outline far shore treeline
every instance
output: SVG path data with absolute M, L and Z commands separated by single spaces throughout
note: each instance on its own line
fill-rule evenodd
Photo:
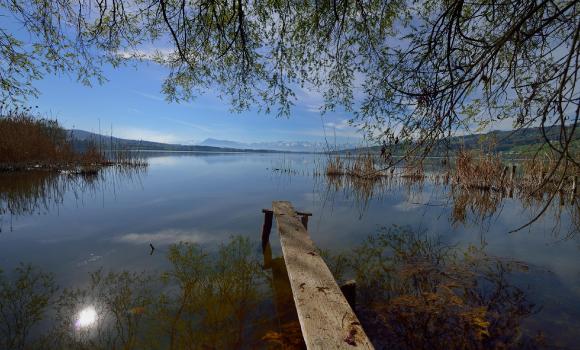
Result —
M 74 167 L 101 166 L 120 164 L 129 165 L 143 162 L 134 160 L 139 155 L 134 151 L 164 151 L 209 152 L 226 153 L 224 152 L 278 153 L 282 151 L 271 150 L 226 148 L 209 146 L 170 144 L 140 140 L 131 140 L 114 137 L 110 135 L 101 135 L 81 130 L 67 130 L 61 126 L 57 120 L 33 116 L 30 110 L 19 110 L 0 114 L 0 170 L 21 170 L 31 168 L 46 168 L 61 169 Z M 544 141 L 540 128 L 525 128 L 515 131 L 492 131 L 485 134 L 473 134 L 445 139 L 427 152 L 431 156 L 449 156 L 454 157 L 460 149 L 472 150 L 480 149 L 484 144 L 487 150 L 505 157 L 533 157 L 550 151 Z M 342 149 L 335 145 L 319 153 L 380 153 L 384 146 L 368 144 L 354 149 Z M 412 144 L 402 143 L 398 145 L 388 145 L 388 152 L 394 156 L 403 155 Z M 570 152 L 575 153 L 580 151 L 580 135 L 571 143 Z M 556 139 L 560 129 L 554 127 L 547 130 L 547 138 Z

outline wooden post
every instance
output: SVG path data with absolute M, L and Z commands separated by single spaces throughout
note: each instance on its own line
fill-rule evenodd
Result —
M 516 165 L 512 165 L 512 169 L 511 173 L 510 182 L 514 183 L 513 182 L 515 179 L 516 169 Z
M 272 252 L 271 245 L 267 241 L 265 248 L 263 245 L 263 269 L 266 270 L 271 268 L 273 259 L 272 258 Z
M 297 212 L 298 215 L 301 216 L 301 221 L 305 229 L 308 229 L 308 221 L 310 216 L 312 216 L 312 213 L 302 212 Z
M 264 209 L 261 211 L 265 214 L 264 218 L 264 222 L 262 232 L 262 247 L 263 251 L 265 251 L 267 246 L 268 246 L 270 233 L 271 231 L 273 219 L 273 211 L 269 209 Z
M 340 288 L 345 298 L 351 307 L 352 309 L 356 311 L 356 281 L 354 280 L 350 280 L 340 287 Z
M 305 229 L 308 229 L 308 216 L 302 216 L 301 219 L 301 221 Z
M 577 180 L 578 176 L 574 176 L 572 180 L 572 187 L 570 197 L 570 201 L 571 205 L 574 205 L 575 200 L 577 191 Z

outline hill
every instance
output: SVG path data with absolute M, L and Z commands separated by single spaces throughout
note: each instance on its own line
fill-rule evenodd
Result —
M 73 146 L 76 149 L 82 151 L 87 149 L 89 145 L 95 145 L 99 146 L 103 149 L 121 149 L 144 150 L 169 151 L 200 152 L 234 152 L 257 153 L 271 153 L 277 151 L 258 149 L 244 149 L 229 147 L 220 147 L 201 145 L 189 145 L 171 144 L 148 141 L 124 139 L 115 137 L 101 135 L 83 130 L 73 129 L 68 131 L 72 140 Z
M 448 142 L 444 139 L 437 145 L 431 153 L 431 155 L 439 155 L 444 153 L 449 145 L 450 151 L 455 151 L 462 148 L 474 150 L 486 145 L 494 144 L 493 150 L 506 155 L 529 155 L 534 153 L 540 149 L 548 149 L 544 137 L 540 128 L 523 128 L 515 131 L 505 131 L 497 130 L 482 134 L 476 134 L 457 136 L 451 137 Z M 560 127 L 551 127 L 546 129 L 546 135 L 549 140 L 559 140 Z M 349 152 L 362 152 L 360 151 L 380 152 L 382 146 L 372 146 L 367 148 L 350 149 Z M 577 130 L 572 146 L 572 151 L 580 151 L 580 131 Z M 407 146 L 401 145 L 394 147 L 393 152 L 396 156 L 402 154 Z M 569 133 L 571 130 L 571 126 L 567 127 Z
M 191 145 L 171 144 L 147 141 L 125 139 L 101 135 L 83 130 L 72 129 L 68 131 L 73 141 L 73 146 L 78 150 L 84 150 L 91 144 L 101 145 L 103 149 L 119 148 L 128 149 L 169 151 L 208 152 L 242 152 L 251 153 L 306 152 L 322 152 L 325 148 L 322 143 L 306 142 L 291 142 L 285 141 L 253 143 L 243 143 L 225 140 L 207 139 L 197 145 Z M 506 155 L 514 154 L 519 155 L 531 154 L 542 148 L 546 148 L 540 128 L 525 128 L 515 131 L 493 131 L 483 134 L 456 136 L 449 139 L 450 150 L 457 150 L 463 147 L 467 149 L 478 149 L 491 142 L 495 143 L 494 150 Z M 359 147 L 352 147 L 336 152 L 380 152 L 381 146 Z M 559 127 L 547 128 L 546 135 L 551 140 L 557 140 L 560 132 Z M 447 147 L 442 140 L 431 154 L 436 155 L 443 154 Z M 580 152 L 580 133 L 576 132 L 576 137 L 572 145 L 573 150 Z M 405 146 L 400 145 L 392 149 L 395 156 L 403 153 Z
M 324 142 L 300 141 L 281 141 L 245 143 L 233 141 L 208 138 L 200 143 L 199 145 L 219 147 L 227 147 L 247 149 L 263 149 L 290 152 L 315 152 L 313 153 L 324 152 L 329 146 Z M 360 146 L 356 143 L 344 143 L 334 146 L 339 149 L 351 149 Z

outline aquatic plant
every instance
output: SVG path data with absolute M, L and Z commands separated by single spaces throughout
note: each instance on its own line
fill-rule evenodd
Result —
M 523 320 L 532 314 L 536 307 L 526 299 L 524 291 L 507 282 L 507 276 L 518 271 L 527 271 L 527 266 L 520 262 L 488 256 L 482 249 L 471 247 L 465 250 L 445 245 L 438 237 L 410 231 L 404 228 L 394 227 L 372 236 L 362 245 L 347 253 L 348 266 L 357 281 L 357 312 L 365 330 L 377 348 L 416 349 L 420 348 L 475 349 L 522 346 L 531 341 L 530 337 L 522 338 L 520 326 Z M 345 267 L 343 263 L 336 276 L 344 276 Z M 331 269 L 337 264 L 329 263 Z
M 152 291 L 152 277 L 146 274 L 126 271 L 105 273 L 101 269 L 90 274 L 90 281 L 86 288 L 65 289 L 54 303 L 54 307 L 56 314 L 53 327 L 48 331 L 48 339 L 50 348 L 59 349 L 140 349 L 143 342 L 143 330 L 146 323 L 146 312 L 153 302 Z
M 33 168 L 64 169 L 81 173 L 97 172 L 102 166 L 113 165 L 129 167 L 146 166 L 147 162 L 138 153 L 113 147 L 112 143 L 108 152 L 94 142 L 89 140 L 82 151 L 75 149 L 73 140 L 62 126 L 55 120 L 33 117 L 29 111 L 20 111 L 16 110 L 0 115 L 0 170 L 19 170 Z
M 58 121 L 54 120 L 33 117 L 25 111 L 14 111 L 0 116 L 0 164 L 5 168 L 23 168 L 34 165 L 48 166 L 55 165 L 63 166 L 74 163 L 85 164 L 101 163 L 105 160 L 95 147 L 90 147 L 83 153 L 78 153 L 73 150 L 72 144 L 65 130 L 59 125 Z
M 461 149 L 457 152 L 454 179 L 455 183 L 460 186 L 466 188 L 474 188 L 486 190 L 501 190 L 505 183 L 507 173 L 498 154 L 490 152 L 485 152 L 481 151 L 477 152 Z
M 29 265 L 20 265 L 14 269 L 12 276 L 6 276 L 0 269 L 0 349 L 27 349 L 42 345 L 42 339 L 30 337 L 40 322 L 46 315 L 57 289 L 53 276 Z
M 37 337 L 24 337 L 23 348 L 93 349 L 138 349 L 275 348 L 298 349 L 303 347 L 284 261 L 280 258 L 263 261 L 273 271 L 265 273 L 256 258 L 253 246 L 246 238 L 234 237 L 213 255 L 194 243 L 179 243 L 170 247 L 167 257 L 171 267 L 160 275 L 123 271 L 105 273 L 99 270 L 91 274 L 89 283 L 85 288 L 66 289 L 56 297 L 52 279 L 31 269 L 20 271 L 21 278 L 13 282 L 0 275 L 3 311 L 9 306 L 3 301 L 36 300 L 37 308 L 24 308 L 37 316 L 17 315 L 35 325 L 50 309 L 56 315 L 49 329 Z M 480 248 L 471 247 L 464 249 L 446 245 L 438 237 L 395 227 L 371 236 L 361 245 L 341 254 L 321 252 L 336 278 L 342 280 L 350 274 L 356 278 L 358 292 L 356 310 L 365 330 L 377 348 L 385 347 L 401 349 L 432 348 L 474 348 L 521 347 L 535 342 L 530 335 L 522 336 L 521 323 L 537 309 L 527 300 L 525 291 L 507 282 L 511 274 L 526 271 L 528 266 L 521 262 L 490 256 Z M 276 312 L 263 314 L 260 309 L 269 297 L 273 297 Z M 17 322 L 9 327 L 14 334 L 23 334 L 19 327 L 27 322 Z M 0 324 L 0 329 L 6 333 L 7 324 Z M 272 294 L 264 289 L 269 284 Z
M 325 172 L 327 176 L 337 176 L 344 175 L 345 172 L 344 163 L 340 156 L 336 155 L 337 156 L 331 156 L 328 160 L 326 166 L 326 170 Z

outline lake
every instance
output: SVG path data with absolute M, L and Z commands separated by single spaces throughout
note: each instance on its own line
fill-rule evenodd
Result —
M 229 268 L 223 266 L 226 261 L 240 262 L 243 249 L 249 249 L 248 258 L 261 262 L 260 233 L 264 218 L 261 209 L 270 207 L 273 200 L 290 200 L 297 210 L 313 213 L 308 227 L 315 244 L 330 255 L 352 254 L 352 249 L 368 243 L 368 237 L 383 232 L 414 232 L 421 237 L 436 237 L 441 246 L 458 252 L 458 260 L 471 248 L 485 253 L 485 261 L 510 289 L 502 306 L 515 313 L 514 301 L 526 300 L 526 309 L 518 308 L 518 316 L 501 327 L 519 330 L 508 338 L 540 346 L 551 345 L 574 348 L 580 338 L 580 245 L 578 204 L 551 205 L 545 214 L 530 226 L 515 232 L 510 232 L 531 220 L 542 208 L 543 202 L 523 201 L 516 196 L 481 203 L 473 193 L 454 193 L 450 187 L 432 180 L 416 183 L 395 180 L 363 190 L 355 186 L 338 183 L 316 173 L 325 160 L 324 156 L 304 154 L 230 154 L 152 153 L 147 156 L 149 167 L 138 171 L 118 171 L 111 167 L 93 178 L 75 178 L 66 174 L 0 174 L 0 266 L 7 277 L 22 262 L 52 274 L 61 291 L 68 287 L 95 290 L 95 280 L 90 274 L 102 269 L 103 273 L 127 271 L 163 275 L 163 271 L 178 271 L 169 277 L 174 283 L 165 284 L 154 278 L 147 282 L 153 294 L 160 291 L 178 297 L 189 286 L 177 272 L 208 264 L 205 287 L 222 286 L 202 297 L 213 301 L 212 308 L 232 306 L 212 313 L 207 305 L 190 308 L 204 308 L 202 312 L 190 317 L 191 339 L 178 338 L 170 331 L 154 340 L 140 340 L 159 346 L 189 347 L 199 339 L 216 347 L 270 348 L 292 343 L 284 335 L 299 331 L 285 329 L 279 320 L 281 301 L 276 299 L 270 272 L 253 271 L 251 263 Z M 70 316 L 77 328 L 86 328 L 86 339 L 96 339 L 89 326 L 94 318 L 105 322 L 92 307 L 101 302 L 94 296 L 69 296 L 69 300 L 83 300 L 88 304 L 67 306 L 75 316 Z M 179 252 L 169 247 L 179 241 L 193 243 L 207 254 L 208 259 L 179 270 L 180 258 L 188 254 L 186 246 Z M 147 309 L 128 301 L 125 312 L 136 318 L 156 309 L 156 315 L 175 315 L 175 308 L 147 301 Z M 64 313 L 48 310 L 46 319 L 32 331 L 31 340 L 48 333 L 55 317 L 63 322 Z M 250 282 L 233 296 L 223 291 L 237 288 L 236 277 L 246 276 Z M 280 255 L 279 241 L 274 227 L 271 238 L 274 255 Z M 110 337 L 98 344 L 104 348 L 121 338 Z M 344 279 L 354 277 L 357 269 L 345 268 Z M 504 269 L 504 264 L 516 263 L 518 268 Z M 492 321 L 478 336 L 486 337 L 484 330 L 495 326 Z M 399 330 L 392 330 L 398 340 L 402 342 Z M 65 326 L 63 333 L 79 331 Z M 480 283 L 484 295 L 489 286 Z M 243 312 L 238 309 L 239 304 L 247 305 Z M 72 336 L 69 345 L 81 338 Z M 102 282 L 107 288 L 118 284 Z M 372 297 L 372 290 L 360 294 Z M 211 274 L 223 276 L 213 281 Z M 483 312 L 495 311 L 488 307 Z

